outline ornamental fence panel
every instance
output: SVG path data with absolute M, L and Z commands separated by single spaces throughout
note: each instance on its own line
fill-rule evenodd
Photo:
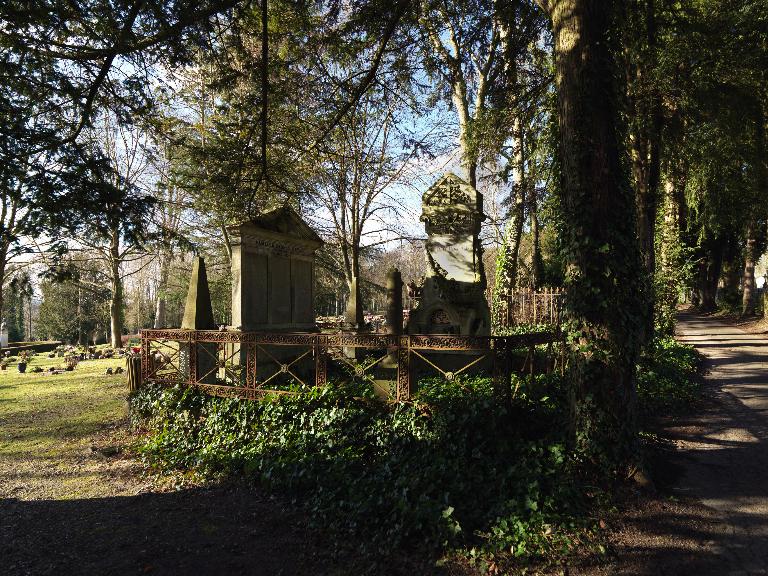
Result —
M 464 374 L 487 374 L 492 376 L 499 395 L 505 397 L 514 393 L 510 385 L 512 374 L 531 376 L 565 368 L 566 356 L 563 338 L 559 331 L 501 336 L 479 337 L 448 335 L 395 335 L 368 333 L 273 333 L 168 329 L 141 330 L 141 381 L 163 384 L 193 386 L 215 396 L 257 399 L 272 394 L 296 394 L 313 387 L 324 386 L 328 381 L 353 382 L 372 387 L 380 397 L 397 401 L 409 401 L 415 392 L 414 385 L 421 377 L 436 376 L 452 381 Z
M 504 328 L 522 325 L 528 325 L 547 324 L 553 326 L 560 326 L 563 318 L 565 295 L 563 291 L 547 289 L 536 291 L 523 289 L 500 295 L 496 302 L 495 320 L 498 327 Z

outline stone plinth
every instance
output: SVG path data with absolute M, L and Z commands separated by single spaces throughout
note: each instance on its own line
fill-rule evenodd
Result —
M 450 334 L 484 336 L 490 334 L 490 312 L 485 294 L 486 280 L 482 259 L 482 249 L 479 238 L 480 228 L 483 218 L 483 197 L 470 185 L 452 173 L 447 173 L 422 196 L 422 217 L 428 237 L 425 247 L 427 268 L 420 302 L 410 315 L 408 330 L 409 334 Z
M 315 331 L 314 300 L 314 255 L 323 242 L 292 208 L 285 206 L 251 221 L 228 228 L 232 244 L 232 326 L 245 331 Z

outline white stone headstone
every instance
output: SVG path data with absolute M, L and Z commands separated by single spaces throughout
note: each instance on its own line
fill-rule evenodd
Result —
M 5 321 L 0 322 L 0 348 L 4 348 L 8 347 L 9 340 L 8 339 L 8 334 L 7 325 Z

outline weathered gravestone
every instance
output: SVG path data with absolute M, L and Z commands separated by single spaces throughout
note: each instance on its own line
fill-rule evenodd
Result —
M 0 348 L 4 348 L 8 347 L 9 340 L 8 333 L 7 325 L 4 319 L 0 324 Z
M 425 247 L 427 268 L 420 301 L 410 315 L 408 329 L 409 334 L 449 334 L 483 336 L 490 335 L 490 312 L 485 294 L 486 280 L 482 258 L 482 249 L 479 236 L 483 216 L 483 196 L 469 184 L 454 174 L 448 173 L 427 190 L 422 198 L 422 216 L 428 236 Z
M 194 260 L 181 328 L 185 330 L 212 330 L 216 328 L 213 315 L 212 305 L 204 259 L 197 256 Z M 217 347 L 215 343 L 199 343 L 193 344 L 181 342 L 179 352 L 179 367 L 183 376 L 189 379 L 191 372 L 192 345 L 195 347 L 194 352 L 197 382 L 215 383 L 217 375 Z
M 396 268 L 392 268 L 387 272 L 386 283 L 386 333 L 393 336 L 400 337 L 403 331 L 403 303 L 402 298 L 403 284 L 400 271 Z M 377 368 L 373 382 L 374 393 L 377 397 L 386 398 L 394 397 L 397 392 L 396 387 L 398 367 L 398 358 L 396 352 L 390 352 Z
M 291 207 L 285 206 L 248 222 L 228 228 L 232 244 L 232 326 L 245 331 L 316 331 L 314 308 L 314 254 L 324 243 Z

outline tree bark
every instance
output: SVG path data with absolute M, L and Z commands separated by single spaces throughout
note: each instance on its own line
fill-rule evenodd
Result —
M 654 329 L 655 288 L 654 281 L 656 269 L 655 238 L 661 170 L 661 151 L 663 119 L 661 94 L 650 78 L 650 73 L 655 63 L 655 54 L 657 39 L 655 4 L 653 0 L 646 0 L 644 18 L 639 13 L 636 21 L 645 23 L 645 37 L 641 43 L 647 50 L 647 54 L 642 53 L 633 78 L 634 89 L 632 93 L 634 120 L 631 142 L 632 162 L 637 202 L 637 229 L 639 246 L 645 275 L 647 293 L 644 323 L 644 342 L 652 342 Z
M 77 341 L 78 345 L 87 344 L 87 339 L 84 343 L 83 338 L 84 334 L 82 328 L 82 288 L 78 284 L 78 301 L 76 313 L 77 319 Z
M 165 291 L 167 287 L 170 265 L 171 254 L 166 251 L 162 251 L 160 255 L 160 269 L 158 287 L 158 292 L 156 298 L 156 306 L 154 324 L 154 328 L 158 329 L 167 327 L 166 310 L 166 302 Z
M 750 224 L 745 255 L 745 264 L 743 280 L 742 315 L 747 317 L 755 314 L 755 305 L 756 283 L 754 274 L 756 261 L 760 258 L 761 252 L 765 250 L 765 244 L 767 231 L 765 222 L 759 225 L 754 217 Z M 762 102 L 758 101 L 756 105 L 756 116 L 755 120 L 756 128 L 755 138 L 756 144 L 755 149 L 757 173 L 756 182 L 758 205 L 763 209 L 756 210 L 761 216 L 765 214 L 764 202 L 768 194 L 768 158 L 766 158 L 766 121 Z M 764 286 L 763 290 L 768 290 L 768 286 Z
M 345 313 L 345 323 L 353 325 L 356 329 L 363 328 L 364 322 L 363 305 L 361 291 L 360 266 L 359 257 L 359 246 L 353 245 L 348 247 L 349 253 L 349 263 L 350 273 L 347 278 L 347 284 L 349 292 L 349 296 Z
M 716 303 L 717 289 L 721 273 L 725 248 L 725 242 L 723 238 L 719 236 L 712 239 L 707 243 L 704 254 L 699 263 L 697 288 L 698 296 L 698 308 L 704 312 L 713 312 L 716 308 Z
M 541 253 L 539 221 L 534 198 L 530 216 L 532 241 L 531 262 L 531 288 L 535 291 L 541 287 L 543 280 L 543 261 Z M 535 196 L 532 190 L 531 194 Z
M 110 254 L 110 277 L 111 289 L 110 312 L 110 324 L 111 346 L 116 349 L 122 347 L 123 317 L 123 303 L 124 301 L 122 280 L 120 272 L 120 266 L 121 262 L 119 240 L 119 231 L 116 227 L 111 231 Z
M 512 209 L 508 220 L 506 224 L 503 238 L 496 261 L 494 289 L 496 300 L 510 293 L 516 288 L 519 265 L 519 254 L 525 215 L 525 164 L 523 132 L 521 119 L 516 115 L 513 125 L 513 134 L 515 146 L 512 162 L 513 194 Z
M 740 281 L 743 273 L 743 264 L 741 260 L 743 255 L 736 237 L 731 235 L 725 245 L 723 256 L 722 271 L 723 295 L 728 304 L 734 304 L 738 298 L 739 288 Z
M 636 205 L 626 161 L 620 106 L 615 42 L 620 4 L 619 0 L 538 0 L 551 16 L 555 41 L 556 80 L 558 93 L 563 212 L 565 224 L 564 246 L 567 259 L 567 301 L 574 346 L 571 433 L 575 448 L 603 465 L 625 464 L 636 457 L 636 406 L 635 373 L 640 344 L 641 323 L 636 314 L 643 304 L 640 289 L 641 264 L 636 232 Z
M 6 257 L 4 253 L 4 250 L 0 250 L 0 324 L 4 318 L 4 291 L 3 289 L 6 264 Z
M 680 268 L 682 264 L 680 248 L 681 244 L 680 223 L 680 216 L 681 208 L 679 204 L 680 196 L 677 192 L 677 188 L 682 183 L 671 174 L 668 174 L 664 182 L 664 196 L 663 205 L 664 215 L 660 251 L 660 270 L 662 281 L 658 286 L 660 291 L 655 294 L 657 304 L 654 308 L 655 322 L 659 331 L 664 335 L 670 336 L 674 334 L 674 316 L 679 300 L 679 290 L 681 286 L 681 275 Z
M 742 316 L 752 316 L 755 312 L 755 303 L 754 298 L 756 291 L 755 271 L 756 225 L 754 221 L 750 223 L 748 230 L 745 251 L 745 261 L 742 282 L 743 286 L 742 301 Z

